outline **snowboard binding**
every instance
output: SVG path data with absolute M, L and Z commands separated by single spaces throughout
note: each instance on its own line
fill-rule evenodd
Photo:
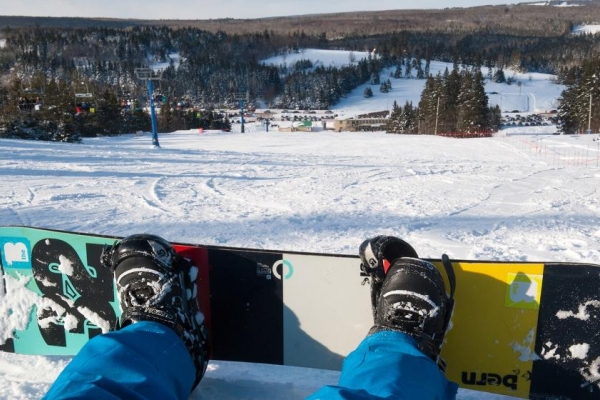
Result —
M 450 287 L 448 294 L 441 274 L 433 264 L 418 258 L 416 251 L 407 243 L 401 239 L 389 236 L 378 236 L 364 241 L 359 248 L 361 276 L 365 277 L 365 282 L 370 280 L 371 290 L 371 299 L 374 322 L 369 334 L 387 330 L 403 332 L 414 338 L 419 349 L 438 364 L 441 370 L 445 370 L 445 362 L 438 356 L 451 318 L 454 306 L 454 295 L 456 283 L 454 272 L 448 257 L 443 254 L 442 259 Z
M 118 241 L 114 245 L 105 247 L 101 257 L 102 265 L 114 273 L 122 314 L 116 330 L 140 321 L 151 321 L 160 323 L 173 329 L 186 345 L 196 368 L 196 378 L 194 387 L 200 382 L 208 363 L 208 339 L 204 321 L 204 315 L 200 312 L 197 300 L 197 291 L 196 278 L 198 270 L 190 261 L 178 255 L 170 243 L 157 236 L 144 234 L 130 236 Z

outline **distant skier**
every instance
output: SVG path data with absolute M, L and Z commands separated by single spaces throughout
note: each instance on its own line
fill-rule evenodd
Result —
M 190 262 L 179 256 L 167 241 L 154 235 L 132 235 L 107 248 L 102 256 L 102 264 L 114 272 L 122 314 L 116 330 L 91 339 L 64 369 L 46 395 L 44 399 L 187 399 L 204 375 L 208 361 L 208 340 L 203 316 L 198 307 L 195 281 L 197 270 Z M 362 272 L 370 278 L 374 323 L 367 336 L 345 360 L 338 385 L 323 387 L 309 399 L 455 399 L 458 386 L 448 381 L 437 364 L 442 365 L 439 355 L 452 310 L 452 295 L 448 295 L 440 273 L 431 263 L 419 259 L 414 249 L 407 243 L 395 237 L 377 236 L 362 243 L 359 250 Z

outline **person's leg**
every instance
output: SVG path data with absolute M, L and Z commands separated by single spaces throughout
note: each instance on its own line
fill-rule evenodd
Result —
M 453 273 L 449 271 L 450 294 L 446 293 L 445 284 L 439 271 L 430 263 L 419 259 L 415 250 L 407 243 L 398 238 L 387 236 L 377 236 L 362 243 L 359 249 L 362 274 L 370 279 L 374 324 L 367 336 L 361 343 L 344 361 L 338 385 L 324 387 L 313 395 L 310 399 L 450 399 L 455 398 L 458 386 L 448 381 L 438 366 L 443 364 L 439 354 L 452 312 L 454 285 Z
M 338 384 L 324 387 L 309 397 L 310 400 L 325 399 L 330 400 L 341 399 L 453 399 L 456 395 L 458 385 L 447 380 L 434 361 L 418 349 L 415 340 L 408 335 L 400 332 L 390 331 L 382 331 L 366 337 L 356 349 L 346 357 Z
M 193 388 L 199 383 L 206 369 L 208 362 L 208 337 L 203 315 L 200 310 L 197 297 L 198 293 L 196 281 L 198 270 L 190 261 L 178 255 L 170 243 L 158 236 L 146 234 L 130 235 L 105 250 L 101 257 L 102 265 L 113 271 L 122 312 L 117 330 L 144 321 L 157 322 L 173 330 L 186 347 L 194 363 L 196 374 Z
M 173 330 L 157 322 L 138 322 L 120 330 L 97 336 L 88 342 L 61 373 L 44 399 L 187 399 L 192 389 L 196 371 L 189 353 L 184 344 Z
M 58 398 L 105 399 L 115 398 L 128 399 L 187 399 L 190 393 L 203 377 L 208 363 L 208 338 L 203 316 L 198 306 L 196 279 L 198 270 L 190 261 L 178 255 L 171 244 L 159 237 L 144 234 L 129 236 L 105 249 L 101 258 L 102 265 L 113 272 L 122 312 L 115 331 L 96 337 L 88 342 L 62 373 L 47 395 L 48 399 Z

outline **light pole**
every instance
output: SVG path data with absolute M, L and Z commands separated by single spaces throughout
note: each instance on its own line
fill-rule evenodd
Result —
M 150 68 L 136 68 L 135 73 L 138 79 L 147 81 L 148 92 L 150 107 L 151 118 L 152 128 L 152 145 L 156 148 L 160 147 L 158 139 L 157 127 L 156 114 L 154 102 L 153 89 L 153 80 L 161 80 L 162 73 L 158 73 L 154 71 Z
M 440 102 L 440 98 L 438 95 L 437 100 L 436 115 L 435 124 L 434 135 L 437 135 L 438 126 L 439 110 Z
M 586 132 L 587 134 L 591 134 L 591 129 L 592 109 L 592 92 L 596 83 L 597 78 L 595 73 L 593 76 L 592 74 L 592 87 L 589 96 L 589 104 L 588 123 L 588 128 Z
M 588 124 L 588 128 L 586 133 L 589 134 L 591 134 L 591 127 L 592 109 L 592 93 L 590 93 L 589 98 L 589 107 Z

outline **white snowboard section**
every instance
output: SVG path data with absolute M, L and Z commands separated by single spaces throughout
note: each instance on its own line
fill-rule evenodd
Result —
M 289 269 L 291 264 L 293 270 L 291 274 L 284 277 L 284 365 L 306 366 L 339 371 L 344 357 L 356 347 L 366 335 L 373 323 L 370 299 L 369 283 L 362 285 L 363 278 L 359 275 L 359 258 L 341 257 L 321 257 L 313 255 L 284 254 L 284 258 L 290 265 L 283 265 L 287 271 L 281 275 L 290 274 Z

